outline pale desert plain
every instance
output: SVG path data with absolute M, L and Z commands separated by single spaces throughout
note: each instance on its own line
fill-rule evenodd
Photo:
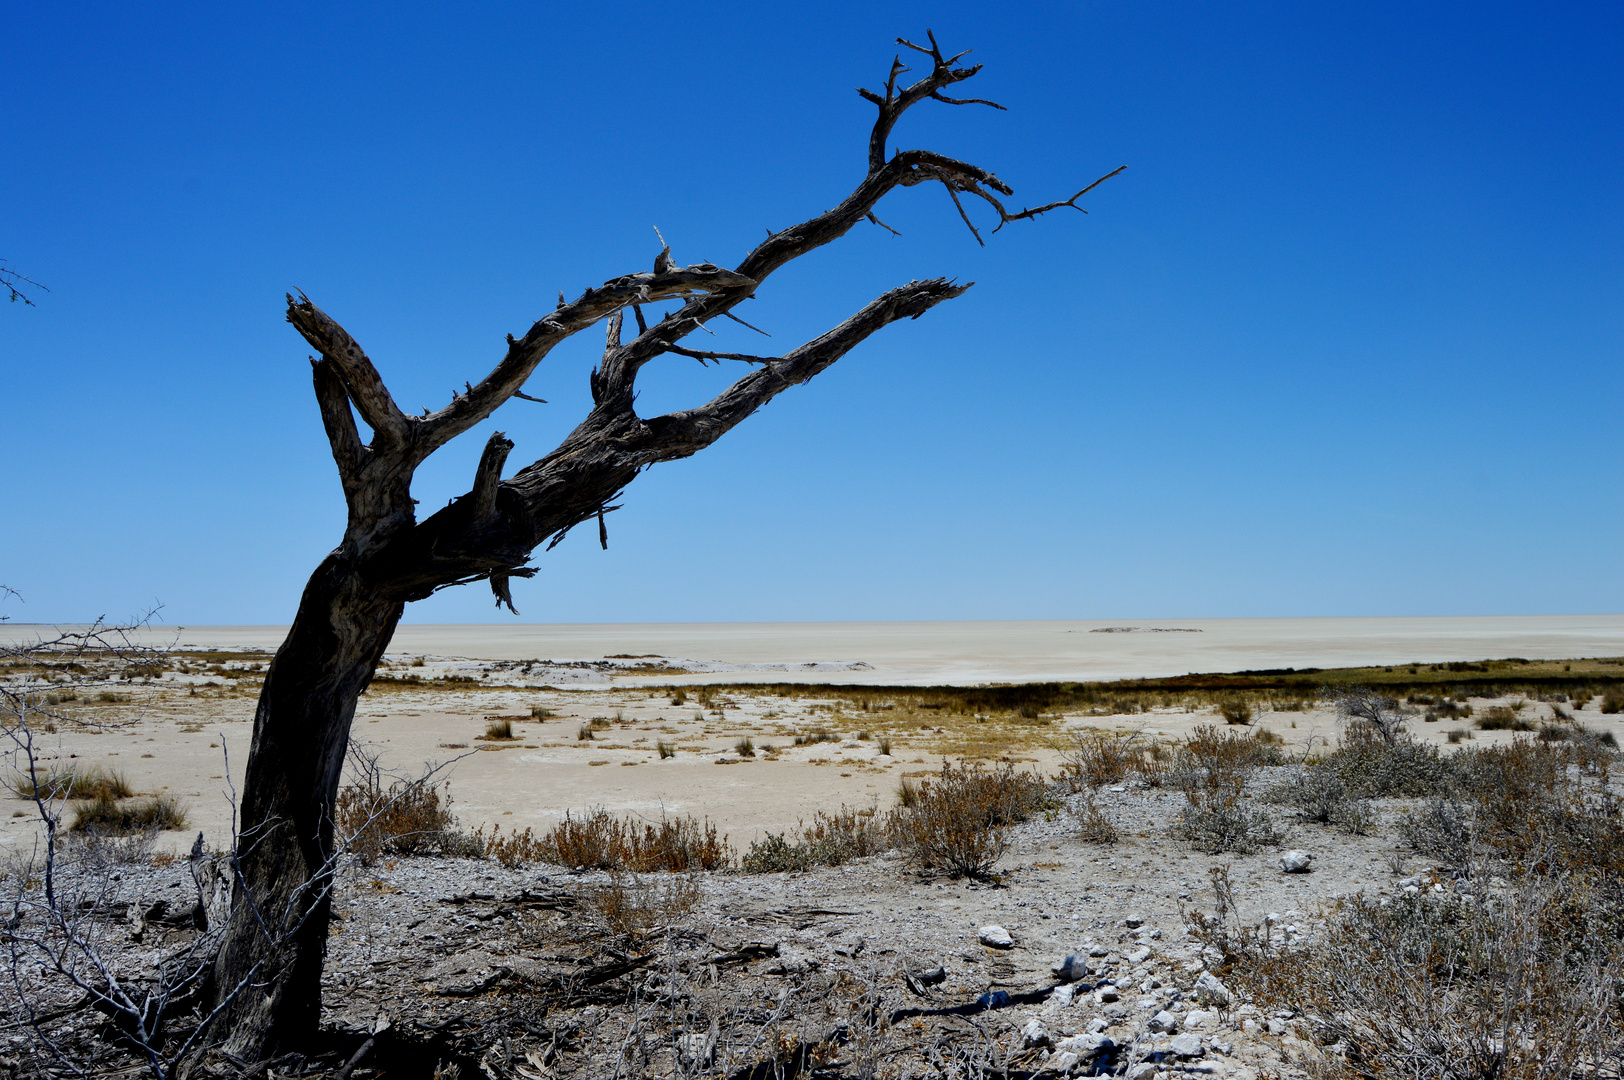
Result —
M 352 738 L 402 777 L 439 765 L 464 827 L 545 828 L 569 812 L 597 808 L 657 818 L 663 813 L 709 819 L 740 845 L 842 805 L 889 807 L 900 778 L 936 771 L 945 759 L 1007 760 L 1052 772 L 1075 729 L 1135 731 L 1170 742 L 1217 718 L 1210 707 L 1118 715 L 1063 713 L 1039 731 L 990 722 L 949 725 L 931 713 L 862 713 L 834 699 L 749 691 L 751 683 L 914 687 L 1102 681 L 1283 668 L 1338 668 L 1520 657 L 1546 659 L 1624 655 L 1624 616 L 1508 616 L 1502 617 L 1093 620 L 1038 622 L 729 624 L 403 625 L 394 636 L 381 676 L 357 708 Z M 229 841 L 231 791 L 241 789 L 258 681 L 285 627 L 151 627 L 139 635 L 146 643 L 211 655 L 216 671 L 172 672 L 93 712 L 108 727 L 61 731 L 42 746 L 54 759 L 117 768 L 138 791 L 183 798 L 193 832 L 167 834 L 159 843 L 177 849 L 189 846 L 197 828 L 216 846 Z M 1323 702 L 1302 711 L 1261 715 L 1256 723 L 1302 753 L 1336 739 L 1335 712 Z M 492 743 L 478 739 L 492 718 L 512 718 L 520 739 Z M 8 818 L 0 827 L 0 844 L 33 836 L 32 821 Z M 816 728 L 838 734 L 837 742 L 794 747 L 794 738 Z M 52 628 L 13 624 L 3 629 L 11 642 L 48 633 Z M 1448 725 L 1415 725 L 1420 737 L 1442 743 Z M 694 696 L 709 683 L 730 687 L 705 706 Z M 746 736 L 763 752 L 741 759 L 734 747 Z M 689 699 L 680 705 L 655 687 L 685 687 Z M 583 741 L 579 729 L 594 722 L 609 725 Z M 1617 718 L 1598 714 L 1587 719 L 1609 729 Z M 877 737 L 889 737 L 893 753 L 879 754 Z M 678 751 L 661 759 L 662 740 Z M 533 708 L 555 715 L 534 721 Z

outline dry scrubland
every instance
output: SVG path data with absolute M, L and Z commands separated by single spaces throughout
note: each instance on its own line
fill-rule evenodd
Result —
M 1618 1075 L 1624 1051 L 1619 993 L 1624 925 L 1624 831 L 1616 774 L 1624 663 L 1503 661 L 1335 671 L 1276 671 L 1109 684 L 897 689 L 795 685 L 561 690 L 531 684 L 529 665 L 399 658 L 363 698 L 339 826 L 356 836 L 341 871 L 324 998 L 331 1045 L 260 1067 L 256 1075 L 575 1077 L 1154 1076 L 1584 1077 Z M 219 849 L 229 833 L 221 733 L 241 764 L 263 655 L 179 653 L 88 690 L 82 672 L 11 669 L 8 680 L 52 676 L 50 707 L 100 727 L 39 730 L 42 769 L 27 783 L 65 807 L 64 900 L 118 978 L 131 986 L 207 946 L 222 900 L 218 859 L 182 857 L 200 827 Z M 20 1077 L 50 1070 L 40 1037 L 100 1075 L 141 1071 L 114 1028 L 27 950 L 40 921 L 21 919 L 6 932 L 13 952 L 0 1066 Z M 26 899 L 39 891 L 19 841 L 38 825 L 24 800 L 8 825 L 7 890 Z M 189 1001 L 179 994 L 161 1024 L 171 1046 L 188 1035 Z M 243 1075 L 255 1066 L 201 1054 L 190 1075 Z M 1312 856 L 1306 872 L 1284 872 L 1281 856 L 1296 849 Z M 423 782 L 421 762 L 462 756 Z

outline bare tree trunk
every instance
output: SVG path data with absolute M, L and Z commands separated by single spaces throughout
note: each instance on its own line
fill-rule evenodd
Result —
M 350 512 L 345 539 L 310 578 L 292 628 L 270 667 L 256 711 L 236 859 L 239 872 L 230 926 L 215 967 L 214 998 L 224 1009 L 218 1030 L 231 1052 L 253 1061 L 307 1045 L 320 1021 L 320 986 L 335 844 L 333 811 L 356 701 L 372 677 L 406 603 L 446 586 L 484 580 L 511 610 L 510 578 L 534 575 L 528 561 L 536 546 L 594 518 L 605 547 L 604 513 L 636 474 L 657 463 L 688 457 L 709 445 L 778 394 L 819 374 L 870 335 L 898 319 L 914 318 L 969 289 L 942 278 L 906 283 L 884 294 L 823 335 L 777 357 L 689 349 L 677 342 L 715 318 L 728 317 L 779 267 L 834 240 L 865 219 L 884 228 L 872 210 L 894 188 L 939 181 L 969 224 L 958 193 L 974 194 L 996 210 L 999 225 L 1070 206 L 1106 176 L 1068 199 L 1011 214 L 995 196 L 1011 190 L 989 171 L 933 152 L 913 149 L 885 157 L 891 131 L 904 110 L 926 99 L 957 105 L 993 103 L 946 97 L 939 91 L 979 71 L 943 57 L 932 36 L 930 48 L 898 42 L 931 58 L 931 73 L 909 87 L 897 87 L 902 62 L 895 61 L 883 94 L 859 91 L 878 107 L 864 180 L 836 208 L 768 237 L 733 271 L 707 264 L 678 267 L 666 246 L 650 271 L 617 277 L 544 315 L 522 338 L 508 337 L 506 355 L 488 375 L 438 411 L 409 417 L 400 410 L 371 361 L 347 332 L 305 297 L 288 297 L 288 318 L 322 358 L 313 362 L 314 389 Z M 607 326 L 603 359 L 590 378 L 594 408 L 557 449 L 503 481 L 502 472 L 512 444 L 499 432 L 488 440 L 468 494 L 418 523 L 409 489 L 415 468 L 438 448 L 478 424 L 515 396 L 555 344 L 601 321 Z M 635 380 L 642 367 L 666 353 L 708 362 L 741 361 L 754 369 L 700 407 L 645 419 L 634 412 Z M 679 304 L 650 325 L 642 308 L 670 300 Z M 637 336 L 621 340 L 627 308 L 635 320 Z M 357 412 L 374 433 L 369 444 L 360 440 Z
M 320 984 L 330 912 L 330 887 L 335 839 L 333 809 L 358 696 L 371 679 L 405 605 L 376 598 L 339 553 L 326 558 L 307 584 L 293 627 L 271 663 L 258 705 L 240 815 L 233 914 L 216 964 L 215 985 L 222 989 L 244 985 L 220 1019 L 228 1050 L 259 1061 L 283 1049 L 307 1045 L 320 1020 Z

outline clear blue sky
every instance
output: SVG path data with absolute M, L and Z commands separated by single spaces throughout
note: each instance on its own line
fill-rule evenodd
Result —
M 63 4 L 19 5 L 5 16 L 0 258 L 50 287 L 33 308 L 0 304 L 0 366 L 6 400 L 0 581 L 24 593 L 13 616 L 33 622 L 128 614 L 157 601 L 172 624 L 285 622 L 309 571 L 341 535 L 343 506 L 309 387 L 307 348 L 282 318 L 282 293 L 299 286 L 363 342 L 406 409 L 440 405 L 565 293 L 652 265 L 657 224 L 682 262 L 735 263 L 759 237 L 832 206 L 860 178 L 872 109 L 853 89 L 882 83 L 897 36 L 936 35 L 987 65 L 971 86 L 1010 111 L 925 105 L 903 120 L 893 146 L 934 148 L 993 169 L 1026 204 L 1063 196 L 1115 166 L 1130 166 L 1073 212 L 1010 226 L 978 248 L 939 186 L 897 191 L 879 209 L 902 239 L 867 226 L 773 277 L 748 314 L 774 338 L 722 331 L 719 349 L 791 348 L 901 281 L 947 274 L 980 283 L 965 297 L 882 332 L 811 384 L 785 395 L 705 454 L 643 475 L 611 519 L 607 554 L 585 528 L 539 559 L 540 577 L 514 586 L 527 621 L 932 619 L 1617 612 L 1624 609 L 1624 62 L 1624 8 L 1617 4 L 1252 3 L 513 5 L 455 4 Z M 544 454 L 584 414 L 597 337 L 550 356 L 527 389 L 552 403 L 513 402 L 422 470 L 416 490 L 426 510 L 465 490 L 490 427 L 515 439 L 511 468 Z M 644 378 L 644 414 L 705 399 L 736 373 L 672 357 Z M 447 592 L 408 610 L 412 621 L 495 621 L 483 586 Z

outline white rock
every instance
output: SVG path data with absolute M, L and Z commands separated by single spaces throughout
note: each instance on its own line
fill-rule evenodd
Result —
M 1085 1028 L 1085 1032 L 1089 1034 L 1098 1034 L 1103 1032 L 1111 1025 L 1108 1021 L 1102 1018 L 1094 1018 Z
M 1073 984 L 1058 986 L 1051 995 L 1049 1001 L 1061 1008 L 1071 1006 L 1078 987 Z
M 1309 853 L 1296 848 L 1284 853 L 1279 860 L 1282 871 L 1288 873 L 1302 873 L 1309 872 L 1313 856 Z
M 1088 951 L 1088 956 L 1097 958 L 1109 956 L 1110 949 L 1103 945 L 1097 944 L 1090 947 Z
M 1268 1033 L 1272 1036 L 1282 1036 L 1288 1033 L 1290 1029 L 1286 1021 L 1276 1018 L 1272 1018 L 1267 1021 L 1267 1027 Z
M 1110 1038 L 1100 1033 L 1083 1033 L 1063 1040 L 1056 1044 L 1056 1052 L 1069 1052 L 1080 1055 L 1086 1055 L 1113 1049 L 1116 1043 Z
M 1153 951 L 1148 947 L 1142 947 L 1131 952 L 1126 955 L 1126 960 L 1131 964 L 1137 965 L 1143 963 L 1151 957 Z
M 978 939 L 982 945 L 997 948 L 1011 948 L 1014 943 L 1013 939 L 1005 928 L 997 924 L 989 924 L 980 928 L 978 932 Z
M 1214 1013 L 1204 1010 L 1192 1010 L 1184 1017 L 1183 1026 L 1187 1028 L 1204 1028 L 1214 1017 Z
M 1177 1016 L 1164 1010 L 1155 1014 L 1148 1023 L 1149 1031 L 1171 1033 L 1177 1029 Z
M 676 1041 L 676 1047 L 679 1060 L 684 1066 L 691 1069 L 708 1064 L 714 1049 L 714 1043 L 708 1034 L 697 1033 L 680 1036 Z
M 1210 972 L 1204 972 L 1195 980 L 1195 990 L 1198 1001 L 1203 1005 L 1226 1006 L 1233 1000 L 1232 994 L 1217 977 Z
M 1026 1047 L 1047 1046 L 1052 1042 L 1051 1036 L 1041 1021 L 1035 1018 L 1028 1021 L 1022 1031 L 1023 1042 Z
M 1170 1050 L 1179 1056 L 1188 1058 L 1203 1056 L 1203 1044 L 1200 1035 L 1186 1033 L 1174 1037 L 1170 1043 Z
M 1114 1002 L 1120 1000 L 1120 993 L 1116 987 L 1107 985 L 1097 989 L 1094 995 L 1096 1001 L 1100 1003 Z
M 1137 1007 L 1141 1009 L 1156 1009 L 1160 1007 L 1161 1001 L 1159 997 L 1155 996 L 1143 996 L 1138 999 L 1136 1003 Z
M 1080 1061 L 1080 1055 L 1071 1052 L 1063 1051 L 1055 1054 L 1046 1061 L 1047 1067 L 1058 1073 L 1064 1073 L 1068 1071 Z
M 1148 1080 L 1154 1076 L 1157 1068 L 1155 1064 L 1147 1062 L 1130 1067 L 1126 1074 L 1126 1080 Z
M 1091 973 L 1086 957 L 1078 953 L 1070 953 L 1052 968 L 1057 977 L 1068 982 L 1075 982 L 1088 977 Z
M 1124 920 L 1124 925 L 1130 929 L 1136 929 L 1145 924 L 1145 918 L 1138 916 L 1130 916 Z
M 1242 1030 L 1249 1035 L 1255 1035 L 1261 1033 L 1262 1027 L 1255 1018 L 1246 1018 L 1242 1024 Z

